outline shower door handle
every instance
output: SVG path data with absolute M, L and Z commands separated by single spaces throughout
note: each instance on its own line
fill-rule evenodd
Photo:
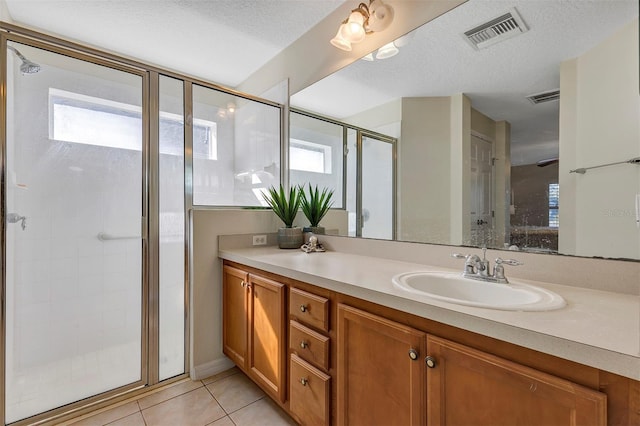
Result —
M 21 226 L 22 230 L 26 230 L 26 217 L 15 213 L 8 213 L 6 217 L 6 221 L 9 223 L 14 223 L 21 222 Z

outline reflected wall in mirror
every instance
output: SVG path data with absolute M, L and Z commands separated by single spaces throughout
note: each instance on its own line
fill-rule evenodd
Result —
M 399 39 L 399 52 L 394 57 L 373 61 L 361 60 L 291 96 L 291 106 L 397 138 L 396 235 L 399 240 L 456 245 L 484 246 L 584 256 L 640 259 L 640 206 L 640 163 L 634 162 L 587 170 L 583 175 L 572 170 L 640 158 L 640 106 L 638 42 L 638 4 L 637 0 L 497 1 L 471 0 Z M 500 28 L 509 30 L 507 35 L 494 37 Z

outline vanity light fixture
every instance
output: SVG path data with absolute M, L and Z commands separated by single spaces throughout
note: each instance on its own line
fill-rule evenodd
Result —
M 401 47 L 407 46 L 415 36 L 416 31 L 414 30 L 383 46 L 378 49 L 375 53 L 371 52 L 360 59 L 367 61 L 370 61 L 386 59 L 394 56 L 398 54 Z
M 366 34 L 383 31 L 391 24 L 394 15 L 393 8 L 379 0 L 370 0 L 368 5 L 364 3 L 360 3 L 357 8 L 352 10 L 348 18 L 342 22 L 334 38 L 330 41 L 333 46 L 345 51 L 351 51 L 353 43 L 358 43 L 364 40 Z
M 393 42 L 392 42 L 383 46 L 379 49 L 378 50 L 375 56 L 376 59 L 386 59 L 394 56 L 399 53 L 399 49 L 395 46 Z

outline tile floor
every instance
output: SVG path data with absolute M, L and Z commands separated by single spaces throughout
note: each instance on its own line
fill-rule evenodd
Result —
M 239 370 L 235 367 L 222 373 L 200 381 L 185 380 L 168 387 L 142 395 L 133 401 L 126 401 L 67 422 L 64 425 L 83 426 L 192 426 L 212 425 L 217 426 L 275 426 L 296 425 L 296 423 Z

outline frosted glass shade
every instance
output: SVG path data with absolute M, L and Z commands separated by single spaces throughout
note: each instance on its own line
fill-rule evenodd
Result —
M 389 58 L 396 55 L 399 51 L 395 45 L 391 42 L 381 47 L 378 51 L 376 55 L 376 59 L 384 59 Z
M 346 51 L 350 51 L 352 50 L 351 43 L 342 36 L 343 29 L 346 25 L 347 24 L 342 24 L 339 28 L 337 33 L 333 39 L 331 39 L 330 43 L 334 46 L 342 50 Z

